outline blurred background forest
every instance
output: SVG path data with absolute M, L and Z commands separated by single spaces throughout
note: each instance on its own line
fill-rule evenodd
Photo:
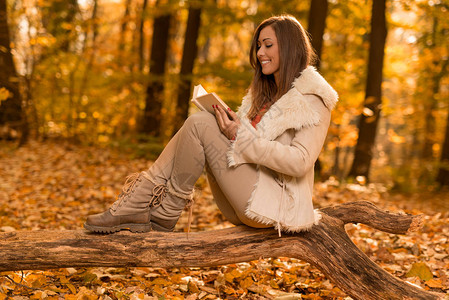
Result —
M 449 0 L 419 0 L 415 1 L 381 0 L 366 1 L 352 0 L 277 0 L 40 0 L 0 0 L 0 134 L 2 140 L 12 140 L 19 145 L 32 141 L 61 140 L 93 146 L 131 148 L 150 158 L 154 158 L 188 115 L 196 109 L 189 104 L 193 85 L 201 83 L 207 90 L 217 92 L 233 109 L 237 108 L 249 85 L 252 75 L 248 54 L 252 33 L 259 22 L 272 15 L 286 13 L 294 15 L 310 33 L 313 45 L 320 59 L 317 68 L 339 93 L 340 101 L 334 112 L 328 138 L 317 169 L 322 178 L 334 178 L 339 181 L 380 182 L 392 189 L 411 191 L 424 188 L 433 189 L 449 185 Z

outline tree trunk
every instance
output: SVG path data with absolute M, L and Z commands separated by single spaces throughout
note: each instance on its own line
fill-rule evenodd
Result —
M 434 157 L 433 152 L 433 146 L 436 142 L 435 137 L 436 126 L 435 111 L 437 110 L 438 102 L 437 95 L 440 89 L 440 81 L 444 76 L 448 60 L 441 59 L 440 53 L 436 52 L 437 54 L 433 55 L 432 61 L 430 65 L 426 65 L 422 75 L 424 80 L 420 82 L 423 86 L 425 91 L 429 91 L 429 94 L 424 95 L 424 120 L 425 124 L 424 129 L 424 140 L 423 147 L 420 158 L 428 162 L 432 162 Z M 431 44 L 426 46 L 433 54 L 438 44 L 438 18 L 434 15 L 432 22 L 432 31 L 429 33 Z M 439 72 L 435 72 L 437 68 L 441 62 L 443 63 Z M 425 171 L 421 176 L 429 178 L 428 173 Z
M 6 0 L 0 0 L 0 81 L 0 89 L 4 89 L 2 93 L 6 99 L 0 99 L 0 126 L 7 126 L 12 130 L 6 138 L 15 138 L 13 132 L 20 131 L 26 138 L 29 130 L 22 111 L 22 101 L 19 86 L 19 80 L 14 63 L 11 51 L 11 42 L 7 20 L 7 7 Z M 21 143 L 22 145 L 25 141 L 23 139 Z
M 321 55 L 322 52 L 323 36 L 326 25 L 326 21 L 328 6 L 327 0 L 312 0 L 309 11 L 308 24 L 308 31 L 311 36 L 311 42 L 317 56 L 317 60 L 315 65 L 318 70 L 320 69 Z M 314 169 L 315 173 L 321 177 L 322 169 L 321 161 L 318 159 L 315 164 Z
M 364 176 L 368 181 L 371 162 L 373 154 L 373 150 L 377 127 L 380 115 L 382 90 L 381 90 L 384 55 L 384 49 L 386 40 L 387 32 L 385 13 L 386 7 L 386 0 L 372 0 L 372 17 L 371 24 L 370 45 L 366 91 L 363 111 L 360 117 L 358 127 L 359 131 L 353 163 L 349 175 L 353 177 L 360 176 Z
M 320 63 L 322 50 L 323 40 L 323 36 L 326 26 L 326 20 L 328 8 L 328 0 L 312 0 L 310 7 L 308 21 L 308 32 L 310 33 L 312 46 L 316 52 L 317 56 L 316 68 L 319 69 L 320 67 Z
M 142 125 L 141 132 L 154 136 L 160 136 L 161 132 L 161 113 L 163 102 L 163 91 L 164 87 L 163 82 L 168 49 L 169 31 L 171 16 L 170 14 L 164 14 L 154 19 L 150 61 L 150 81 L 147 87 L 143 120 Z
M 440 159 L 440 164 L 437 177 L 436 180 L 441 186 L 444 186 L 449 187 L 449 108 L 448 111 L 446 125 L 446 129 L 445 136 L 442 148 L 442 151 Z
M 148 0 L 144 0 L 142 6 L 142 11 L 139 22 L 139 33 L 138 54 L 138 58 L 139 62 L 138 66 L 140 72 L 143 72 L 145 64 L 144 45 L 144 40 L 145 42 L 144 35 L 144 27 L 146 19 L 147 14 L 147 10 Z
M 79 89 L 78 93 L 78 97 L 76 102 L 77 104 L 81 103 L 82 98 L 85 94 L 88 87 L 89 79 L 89 75 L 92 69 L 95 58 L 96 47 L 98 34 L 98 21 L 97 17 L 98 11 L 98 0 L 93 0 L 93 5 L 92 14 L 90 18 L 90 25 L 91 23 L 90 29 L 92 33 L 91 36 L 91 44 L 89 48 L 88 45 L 87 36 L 89 35 L 88 28 L 86 31 L 86 38 L 84 41 L 83 52 L 82 54 L 86 53 L 85 64 L 86 62 L 83 73 L 81 76 L 81 80 Z M 79 118 L 79 116 L 76 117 Z M 79 120 L 76 121 L 79 122 Z
M 191 4 L 189 11 L 183 49 L 183 54 L 181 63 L 180 78 L 180 84 L 178 89 L 177 106 L 174 131 L 176 132 L 180 129 L 188 115 L 191 93 L 192 76 L 195 58 L 197 57 L 198 48 L 197 43 L 199 32 L 201 17 L 201 7 L 197 7 Z
M 391 233 L 402 234 L 415 230 L 422 226 L 423 217 L 400 214 L 394 214 L 379 210 L 376 206 L 368 202 L 360 201 L 322 209 L 322 220 L 309 231 L 297 234 L 283 234 L 281 238 L 274 229 L 259 229 L 241 226 L 226 229 L 192 233 L 171 233 L 153 232 L 141 234 L 133 234 L 126 232 L 108 235 L 93 234 L 85 231 L 24 231 L 0 233 L 0 254 L 2 258 L 0 262 L 0 271 L 6 271 L 71 267 L 163 267 L 161 268 L 188 266 L 206 267 L 255 260 L 265 257 L 287 257 L 296 258 L 309 262 L 319 269 L 340 288 L 355 299 L 442 299 L 443 295 L 422 290 L 406 283 L 389 274 L 372 261 L 351 241 L 344 228 L 345 223 L 364 223 L 371 227 Z
M 60 49 L 65 52 L 69 52 L 71 41 L 75 39 L 71 33 L 74 32 L 74 26 L 67 28 L 68 27 L 63 25 L 71 24 L 70 25 L 74 24 L 75 15 L 79 12 L 79 8 L 77 0 L 52 0 L 49 6 L 42 6 L 41 9 L 43 14 L 42 21 L 43 25 L 50 34 L 55 37 L 58 42 L 59 48 Z
M 121 21 L 119 40 L 118 53 L 118 63 L 122 66 L 126 41 L 126 37 L 127 29 L 130 17 L 130 10 L 131 0 L 126 0 L 125 3 L 125 11 Z

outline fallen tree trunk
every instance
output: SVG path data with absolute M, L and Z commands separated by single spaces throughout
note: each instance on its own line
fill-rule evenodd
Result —
M 422 223 L 422 216 L 395 214 L 382 211 L 371 203 L 360 201 L 322 209 L 323 216 L 319 225 L 313 227 L 310 231 L 297 234 L 283 234 L 279 237 L 277 231 L 270 229 L 257 229 L 241 226 L 226 229 L 186 234 L 153 232 L 141 234 L 135 234 L 124 232 L 108 235 L 93 234 L 86 231 L 20 231 L 0 234 L 0 271 L 62 268 L 67 267 L 136 267 L 140 266 L 155 267 L 203 267 L 242 262 L 271 257 L 291 257 L 309 262 L 320 270 L 341 289 L 355 299 L 442 299 L 442 294 L 428 292 L 406 283 L 386 272 L 359 250 L 346 233 L 344 223 L 362 223 L 389 233 L 402 234 L 418 229 Z

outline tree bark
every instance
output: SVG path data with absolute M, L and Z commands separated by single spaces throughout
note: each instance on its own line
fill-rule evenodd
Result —
M 188 116 L 191 92 L 192 76 L 193 72 L 194 62 L 198 52 L 197 41 L 199 33 L 201 17 L 201 7 L 197 7 L 190 4 L 189 11 L 183 49 L 183 54 L 181 63 L 180 78 L 180 84 L 178 89 L 176 117 L 174 130 L 175 132 L 179 130 Z
M 323 209 L 321 222 L 308 231 L 296 234 L 283 233 L 281 238 L 274 229 L 258 229 L 242 226 L 219 230 L 191 233 L 187 237 L 186 233 L 171 233 L 153 232 L 141 234 L 133 234 L 126 232 L 108 235 L 91 234 L 85 231 L 24 231 L 0 233 L 0 271 L 61 268 L 66 267 L 177 267 L 186 266 L 206 267 L 254 260 L 270 257 L 288 257 L 300 259 L 311 263 L 319 269 L 340 288 L 355 299 L 439 299 L 443 295 L 425 291 L 408 284 L 389 274 L 372 261 L 351 241 L 344 228 L 345 223 L 364 223 L 374 228 L 391 233 L 402 234 L 418 229 L 422 224 L 422 215 L 415 216 L 389 213 L 381 210 L 369 202 L 360 201 Z
M 163 104 L 163 89 L 164 91 L 163 78 L 165 73 L 165 69 L 167 56 L 170 24 L 171 18 L 171 14 L 163 14 L 154 19 L 150 61 L 150 81 L 147 87 L 146 94 L 144 114 L 144 118 L 142 123 L 141 132 L 157 137 L 161 135 L 161 112 Z
M 380 113 L 382 92 L 381 90 L 384 55 L 384 49 L 386 40 L 387 32 L 385 12 L 386 8 L 386 0 L 372 0 L 372 14 L 371 25 L 370 44 L 366 93 L 363 111 L 360 116 L 358 128 L 359 132 L 357 143 L 355 149 L 354 160 L 349 175 L 353 177 L 360 176 L 364 176 L 368 181 L 371 162 L 373 154 L 373 150 Z
M 148 0 L 143 0 L 141 16 L 140 15 L 139 26 L 139 33 L 138 46 L 139 72 L 143 72 L 145 64 L 144 45 L 145 40 L 144 37 L 144 28 L 145 22 L 147 18 L 147 10 Z
M 6 0 L 0 0 L 0 80 L 0 88 L 5 88 L 8 94 L 7 98 L 2 101 L 0 99 L 0 125 L 6 125 L 16 131 L 21 131 L 24 138 L 28 133 L 28 128 L 25 117 L 22 111 L 22 101 L 19 86 L 19 80 L 13 59 L 10 46 L 11 42 L 7 19 L 7 5 Z M 26 142 L 22 139 L 21 144 Z M 13 136 L 8 136 L 7 138 L 15 137 Z
M 320 63 L 322 50 L 323 40 L 323 36 L 326 26 L 326 20 L 328 8 L 328 0 L 312 0 L 310 7 L 308 21 L 308 31 L 311 36 L 311 44 L 315 51 L 317 56 L 316 67 L 318 70 L 320 67 Z
M 125 11 L 121 21 L 118 50 L 118 61 L 121 65 L 124 61 L 125 54 L 124 54 L 126 42 L 126 36 L 127 32 L 128 24 L 130 20 L 130 12 L 131 0 L 126 0 L 125 3 Z
M 326 20 L 328 8 L 328 4 L 327 0 L 312 0 L 309 11 L 308 24 L 308 31 L 311 37 L 311 42 L 312 46 L 315 51 L 317 58 L 315 65 L 318 70 L 320 69 L 321 58 L 323 39 L 323 35 L 325 30 L 326 24 Z M 318 174 L 321 178 L 322 168 L 321 161 L 318 159 L 315 164 L 314 169 L 316 174 Z
M 436 180 L 440 186 L 444 186 L 449 187 L 449 107 L 448 110 L 446 125 L 446 129 L 445 136 L 442 148 L 442 151 L 440 159 L 440 163 L 438 173 Z

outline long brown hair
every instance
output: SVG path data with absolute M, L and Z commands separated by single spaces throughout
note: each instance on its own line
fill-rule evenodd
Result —
M 255 69 L 255 73 L 250 88 L 252 99 L 252 105 L 248 115 L 248 119 L 253 119 L 257 114 L 260 109 L 265 103 L 272 104 L 290 89 L 295 78 L 299 77 L 301 72 L 310 64 L 314 61 L 315 55 L 309 39 L 308 35 L 296 18 L 290 15 L 273 16 L 265 20 L 258 26 L 253 36 L 250 53 L 250 64 Z M 257 58 L 258 42 L 260 31 L 270 25 L 275 32 L 278 44 L 280 64 L 279 69 L 279 86 L 277 86 L 273 75 L 263 75 L 261 65 Z

